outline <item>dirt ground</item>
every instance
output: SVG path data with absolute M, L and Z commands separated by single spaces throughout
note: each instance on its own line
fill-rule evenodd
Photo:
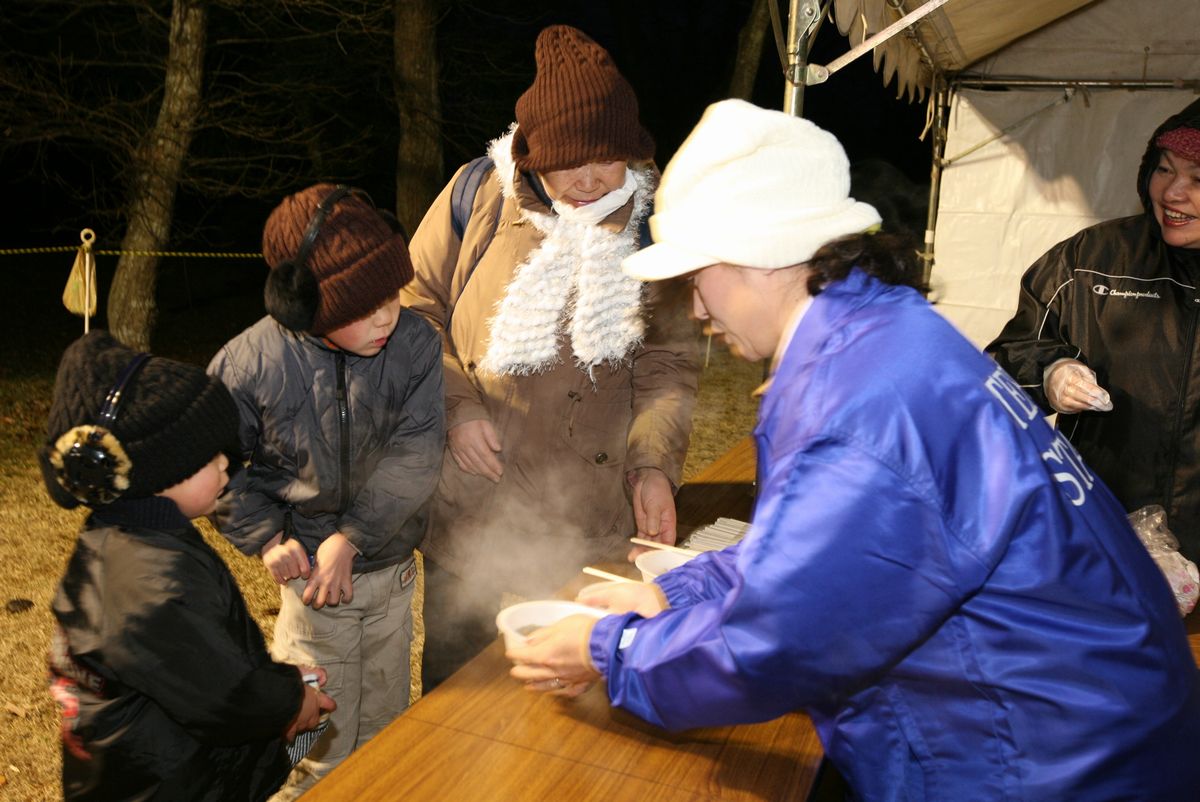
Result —
M 66 344 L 81 331 L 80 322 L 54 306 L 62 286 L 52 282 L 34 303 L 10 304 L 12 335 L 6 334 L 5 357 L 0 360 L 0 608 L 0 785 L 0 800 L 48 800 L 60 798 L 58 716 L 46 689 L 45 656 L 51 627 L 50 600 L 84 513 L 58 509 L 46 496 L 34 456 L 40 444 L 57 360 Z M 702 376 L 700 398 L 684 477 L 694 475 L 751 430 L 757 406 L 750 393 L 762 379 L 762 365 L 739 362 L 715 341 Z M 161 340 L 154 349 L 162 354 L 203 364 L 219 345 L 261 314 L 256 298 L 233 310 L 197 290 L 193 279 L 187 292 L 165 298 Z M 226 559 L 246 596 L 251 611 L 268 636 L 279 594 L 257 561 L 241 556 L 217 536 L 209 539 Z

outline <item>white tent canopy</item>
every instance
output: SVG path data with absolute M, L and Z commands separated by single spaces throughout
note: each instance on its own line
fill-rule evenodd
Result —
M 876 64 L 886 82 L 893 70 L 901 93 L 922 94 L 940 73 L 950 84 L 937 218 L 932 279 L 939 309 L 979 346 L 990 341 L 1015 311 L 1020 276 L 1032 262 L 1054 244 L 1094 222 L 1138 212 L 1135 174 L 1150 133 L 1167 117 L 1193 101 L 1200 86 L 1200 0 L 951 0 L 904 35 L 894 37 L 875 51 Z M 921 6 L 924 0 L 833 0 L 838 26 L 856 43 Z

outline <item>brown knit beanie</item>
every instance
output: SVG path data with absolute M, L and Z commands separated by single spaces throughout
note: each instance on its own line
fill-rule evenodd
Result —
M 414 275 L 406 241 L 395 220 L 375 208 L 365 193 L 320 183 L 285 198 L 267 219 L 263 234 L 263 254 L 271 270 L 263 295 L 268 313 L 288 329 L 322 335 L 365 317 L 395 295 Z M 307 236 L 312 242 L 305 255 L 299 253 Z M 325 206 L 323 218 L 316 222 L 319 206 Z
M 619 160 L 647 160 L 653 157 L 655 142 L 639 122 L 637 99 L 631 86 L 620 73 L 607 52 L 579 30 L 563 24 L 545 28 L 538 36 L 535 53 L 537 71 L 533 83 L 516 102 L 517 129 L 513 138 L 512 153 L 518 169 L 543 172 L 573 168 L 592 163 Z

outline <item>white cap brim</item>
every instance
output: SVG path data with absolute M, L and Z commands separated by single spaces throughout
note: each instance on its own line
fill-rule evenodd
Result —
M 843 236 L 868 231 L 881 223 L 877 209 L 867 204 L 848 199 L 831 210 L 813 216 L 801 208 L 797 214 L 769 222 L 759 219 L 747 219 L 732 227 L 741 234 L 735 238 L 710 236 L 721 223 L 707 220 L 698 212 L 693 220 L 688 218 L 686 212 L 670 215 L 673 224 L 666 225 L 667 214 L 651 217 L 651 230 L 664 239 L 623 259 L 622 269 L 625 274 L 642 281 L 655 281 L 683 275 L 719 263 L 759 269 L 775 269 L 805 263 L 826 243 Z M 711 250 L 703 251 L 678 244 L 680 240 L 711 245 Z
M 656 281 L 684 275 L 720 262 L 719 258 L 682 248 L 672 243 L 660 242 L 651 245 L 622 260 L 622 271 L 630 277 L 644 281 Z

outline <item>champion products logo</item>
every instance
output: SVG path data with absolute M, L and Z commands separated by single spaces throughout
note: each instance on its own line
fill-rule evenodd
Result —
M 1156 292 L 1130 291 L 1112 289 L 1106 285 L 1099 284 L 1092 286 L 1092 293 L 1102 296 L 1131 299 L 1161 299 L 1160 293 Z

